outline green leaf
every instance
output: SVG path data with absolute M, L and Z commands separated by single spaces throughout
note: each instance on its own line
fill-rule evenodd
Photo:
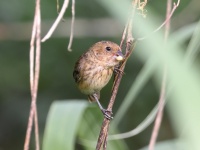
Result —
M 44 134 L 43 145 L 43 150 L 72 150 L 74 149 L 76 133 L 77 133 L 77 129 L 81 119 L 84 111 L 88 105 L 87 101 L 84 100 L 80 101 L 74 100 L 70 100 L 72 101 L 56 101 L 52 104 L 48 115 Z

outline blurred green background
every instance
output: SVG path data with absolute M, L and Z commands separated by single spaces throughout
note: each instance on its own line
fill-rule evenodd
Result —
M 53 37 L 42 44 L 41 59 L 41 69 L 38 94 L 38 109 L 40 133 L 41 141 L 43 136 L 46 118 L 51 103 L 56 100 L 73 99 L 86 99 L 86 96 L 81 94 L 77 89 L 72 76 L 74 64 L 78 57 L 94 43 L 101 40 L 108 40 L 120 43 L 122 33 L 124 26 L 115 18 L 101 5 L 97 1 L 89 0 L 83 1 L 76 1 L 76 8 L 75 33 L 72 48 L 72 52 L 67 52 L 67 45 L 69 40 L 71 9 L 71 2 L 65 14 L 64 19 L 60 24 L 53 35 Z M 28 119 L 30 105 L 29 74 L 29 49 L 35 2 L 24 0 L 17 1 L 5 0 L 1 0 L 0 3 L 0 150 L 19 150 L 23 148 L 24 141 Z M 159 95 L 159 89 L 151 79 L 138 96 L 136 101 L 132 107 L 127 113 L 119 127 L 120 132 L 124 132 L 130 130 L 137 126 L 149 113 L 158 101 Z M 189 1 L 187 0 L 182 0 L 172 19 L 171 32 L 174 32 L 183 27 L 198 21 L 200 17 L 200 1 L 196 0 Z M 127 64 L 122 82 L 120 86 L 113 112 L 115 114 L 127 92 L 132 84 L 136 76 L 143 66 L 143 62 L 133 54 Z M 51 1 L 41 0 L 42 33 L 42 37 L 44 36 L 57 16 L 56 1 Z M 148 144 L 151 134 L 152 124 L 142 133 L 134 137 L 125 140 L 130 148 L 138 149 Z M 165 17 L 166 1 L 149 0 L 147 10 L 147 19 L 156 13 L 163 21 Z M 173 130 L 167 113 L 165 113 L 158 138 L 159 141 L 175 138 L 175 134 Z M 102 91 L 101 101 L 104 106 L 107 106 L 107 99 L 109 98 L 112 85 L 111 81 Z M 140 51 L 139 44 L 134 51 Z M 181 46 L 186 47 L 188 40 Z M 32 138 L 31 146 L 34 142 L 34 138 Z M 60 1 L 61 8 L 63 1 Z M 130 121 L 129 117 L 134 118 Z

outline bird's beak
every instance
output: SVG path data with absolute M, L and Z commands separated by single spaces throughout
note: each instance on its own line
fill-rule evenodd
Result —
M 116 60 L 120 61 L 124 59 L 124 56 L 120 50 L 118 50 L 118 52 L 116 54 Z

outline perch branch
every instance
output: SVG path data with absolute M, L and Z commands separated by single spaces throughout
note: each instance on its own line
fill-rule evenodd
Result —
M 105 118 L 104 119 L 99 136 L 96 148 L 96 150 L 100 150 L 100 149 L 103 143 L 104 146 L 104 150 L 105 149 L 107 141 L 108 130 L 109 128 L 110 120 L 109 120 Z M 108 111 L 112 111 L 112 108 L 115 101 L 116 95 L 118 91 L 119 85 L 121 81 L 122 75 L 121 73 L 118 73 L 115 78 L 115 84 L 113 88 L 112 95 L 107 109 Z M 125 55 L 125 59 L 122 64 L 120 68 L 121 72 L 122 71 L 124 70 L 127 59 L 128 59 L 132 52 L 136 43 L 133 43 L 131 40 L 127 45 L 127 49 L 130 51 Z
M 125 58 L 120 67 L 118 68 L 123 72 L 126 63 L 133 50 L 136 43 L 137 42 L 133 42 L 132 33 L 132 21 L 133 15 L 131 15 L 126 26 L 124 30 L 124 32 L 122 36 L 122 40 L 120 45 L 122 49 L 123 41 L 125 40 L 125 36 L 126 32 L 128 32 L 127 34 L 126 51 Z M 100 149 L 103 144 L 103 149 L 106 150 L 107 144 L 107 140 L 108 132 L 109 128 L 110 120 L 104 118 L 101 129 L 98 140 L 96 147 L 96 150 L 100 150 Z M 115 78 L 114 85 L 112 90 L 112 94 L 107 108 L 108 111 L 112 112 L 112 108 L 114 104 L 115 100 L 121 80 L 123 74 L 119 73 L 115 76 Z

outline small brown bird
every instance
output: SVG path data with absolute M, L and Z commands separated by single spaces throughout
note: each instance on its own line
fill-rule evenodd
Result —
M 73 73 L 73 76 L 78 87 L 80 91 L 84 94 L 88 95 L 88 98 L 90 102 L 96 101 L 103 114 L 104 114 L 106 118 L 111 119 L 112 117 L 108 114 L 107 113 L 108 111 L 104 109 L 101 105 L 99 101 L 100 97 L 100 91 L 109 81 L 113 73 L 115 66 L 119 64 L 119 62 L 123 60 L 124 57 L 119 46 L 115 43 L 108 41 L 101 41 L 96 43 L 93 46 L 81 56 L 80 57 L 76 63 L 75 66 Z

